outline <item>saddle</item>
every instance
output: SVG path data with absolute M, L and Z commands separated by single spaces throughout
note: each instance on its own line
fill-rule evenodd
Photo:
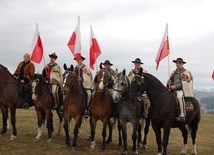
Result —
M 187 97 L 184 97 L 185 106 L 185 110 L 186 112 L 189 111 L 193 111 L 194 109 L 194 107 L 192 103 L 191 98 Z M 176 93 L 173 93 L 176 99 L 176 103 L 178 112 L 179 115 L 180 112 L 180 108 L 178 99 L 176 95 Z

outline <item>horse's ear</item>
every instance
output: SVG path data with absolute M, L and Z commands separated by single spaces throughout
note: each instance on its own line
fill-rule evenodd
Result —
M 101 61 L 99 68 L 102 69 L 103 69 L 102 63 Z
M 74 69 L 74 67 L 71 63 L 70 70 L 73 71 Z
M 63 66 L 64 70 L 67 70 L 68 69 L 66 64 L 65 62 Z
M 123 76 L 127 75 L 126 74 L 126 69 L 124 69 L 123 72 Z
M 43 69 L 42 74 L 43 77 L 46 78 L 46 73 L 47 75 L 46 70 L 47 69 Z M 35 75 L 37 76 L 36 73 Z
M 144 69 L 140 68 L 139 75 L 142 76 L 143 74 L 143 70 Z

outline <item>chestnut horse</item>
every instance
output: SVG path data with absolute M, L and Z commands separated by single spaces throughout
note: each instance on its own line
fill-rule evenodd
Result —
M 156 136 L 156 140 L 158 148 L 158 155 L 167 155 L 167 147 L 169 139 L 170 131 L 171 128 L 179 128 L 182 133 L 184 145 L 180 154 L 185 155 L 187 151 L 187 143 L 188 131 L 185 125 L 189 126 L 191 130 L 192 144 L 193 145 L 192 150 L 192 154 L 196 155 L 197 154 L 195 141 L 198 128 L 198 125 L 200 121 L 200 108 L 199 103 L 194 97 L 188 98 L 188 107 L 186 107 L 186 122 L 180 122 L 175 119 L 178 115 L 178 102 L 174 94 L 163 85 L 157 78 L 150 74 L 144 73 L 140 69 L 139 75 L 135 75 L 132 81 L 131 86 L 131 93 L 136 94 L 141 94 L 146 91 L 151 102 L 150 110 L 149 112 L 152 123 L 152 126 Z M 163 128 L 163 133 L 162 147 L 161 145 L 161 128 Z M 162 148 L 163 145 L 163 150 Z
M 22 87 L 19 81 L 13 77 L 13 75 L 9 72 L 7 68 L 0 64 L 0 106 L 2 114 L 3 126 L 1 131 L 0 134 L 2 134 L 6 133 L 7 129 L 8 110 L 9 109 L 10 110 L 12 129 L 13 127 L 13 132 L 10 138 L 11 140 L 15 139 L 17 134 L 16 125 L 16 108 L 23 108 L 26 106 L 25 102 L 24 95 L 23 97 Z M 32 102 L 26 107 L 30 107 L 33 106 L 33 102 Z
M 77 142 L 78 132 L 82 122 L 82 118 L 86 107 L 87 105 L 87 96 L 86 92 L 78 80 L 78 76 L 74 70 L 74 68 L 72 64 L 70 68 L 67 68 L 66 64 L 64 64 L 64 69 L 65 71 L 63 75 L 63 86 L 62 93 L 63 91 L 63 96 L 64 120 L 64 128 L 66 136 L 66 140 L 65 141 L 68 146 L 70 146 L 71 145 L 69 131 L 69 125 L 72 118 L 75 120 L 75 126 L 73 131 L 74 137 L 73 143 L 72 144 L 72 148 L 75 149 L 77 144 Z
M 44 76 L 46 75 L 36 74 L 32 77 L 31 76 L 32 94 L 32 98 L 34 102 L 35 108 L 37 114 L 38 122 L 38 132 L 36 137 L 34 138 L 37 140 L 39 140 L 42 134 L 43 130 L 42 124 L 43 126 L 45 122 L 45 118 L 47 121 L 47 126 L 46 126 L 48 130 L 48 138 L 47 142 L 50 142 L 51 140 L 51 135 L 54 130 L 53 125 L 53 117 L 52 108 L 54 104 L 54 98 L 51 92 L 51 87 L 50 85 L 46 83 Z M 59 110 L 59 108 L 56 108 L 56 111 L 59 118 L 59 126 L 58 133 L 56 134 L 60 134 L 61 130 L 62 122 L 63 120 L 62 115 Z M 60 96 L 59 94 L 59 101 L 62 101 L 62 95 Z
M 90 148 L 93 149 L 95 149 L 95 137 L 94 139 L 95 134 L 96 122 L 99 120 L 101 120 L 103 124 L 102 137 L 103 137 L 102 146 L 102 150 L 105 150 L 106 148 L 106 144 L 110 143 L 112 140 L 112 128 L 113 126 L 111 121 L 110 120 L 111 117 L 113 117 L 114 111 L 114 103 L 111 95 L 107 87 L 110 74 L 107 70 L 102 68 L 102 64 L 100 64 L 100 69 L 96 76 L 95 77 L 94 81 L 96 86 L 95 91 L 95 93 L 90 104 L 90 109 L 91 115 L 90 119 L 91 129 L 91 144 Z M 109 136 L 107 142 L 106 139 L 106 131 L 108 125 L 109 131 Z

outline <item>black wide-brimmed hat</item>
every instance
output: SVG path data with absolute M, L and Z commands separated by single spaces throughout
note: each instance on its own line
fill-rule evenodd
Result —
M 57 59 L 58 56 L 57 56 L 55 52 L 51 54 L 49 54 L 49 58 L 50 57 Z
M 136 58 L 133 62 L 132 60 L 133 63 L 137 63 L 144 64 L 142 63 L 140 58 Z
M 185 60 L 184 62 L 182 58 L 176 58 L 178 59 L 172 61 L 175 62 L 173 63 L 180 62 L 184 64 L 186 64 Z
M 103 65 L 108 64 L 111 66 L 114 65 L 108 60 L 106 60 L 103 64 L 102 62 Z
M 85 59 L 82 55 L 81 58 L 82 60 L 86 60 Z M 73 59 L 76 60 L 76 57 Z

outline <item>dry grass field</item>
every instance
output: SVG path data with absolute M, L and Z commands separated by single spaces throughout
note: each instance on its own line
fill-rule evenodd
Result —
M 89 126 L 89 119 L 84 119 L 81 131 L 81 135 L 78 137 L 77 144 L 77 149 L 73 150 L 65 145 L 65 135 L 63 127 L 62 130 L 61 135 L 55 135 L 58 127 L 58 119 L 56 114 L 54 111 L 54 127 L 55 131 L 53 135 L 51 143 L 46 143 L 47 137 L 47 129 L 45 128 L 42 136 L 40 140 L 34 141 L 37 131 L 37 120 L 36 113 L 34 107 L 27 110 L 21 109 L 17 109 L 16 119 L 17 131 L 17 139 L 13 140 L 14 141 L 9 140 L 12 132 L 12 128 L 10 127 L 6 134 L 0 136 L 0 155 L 55 155 L 53 154 L 62 155 L 98 155 L 102 154 L 109 155 L 117 155 L 122 152 L 122 148 L 118 148 L 118 135 L 117 128 L 114 129 L 113 134 L 113 142 L 108 145 L 105 152 L 101 152 L 102 135 L 101 137 L 102 127 L 102 123 L 99 121 L 97 125 L 96 133 L 95 137 L 97 146 L 95 150 L 89 150 L 90 145 L 89 134 L 90 133 Z M 197 147 L 198 155 L 214 155 L 214 136 L 213 132 L 214 126 L 214 115 L 202 114 L 202 118 L 200 123 L 196 141 Z M 172 129 L 171 131 L 168 148 L 168 155 L 179 155 L 183 145 L 183 140 L 179 129 Z M 148 137 L 148 150 L 138 149 L 139 154 L 144 155 L 157 155 L 157 147 L 155 139 L 154 133 L 150 125 L 150 131 Z M 131 155 L 131 145 L 132 147 L 131 135 L 132 129 L 130 124 L 128 124 L 128 138 L 129 152 Z M 188 148 L 188 155 L 190 155 L 192 146 L 190 137 L 189 135 Z M 2 117 L 0 113 L 0 131 L 2 127 Z M 74 123 L 74 120 L 72 120 L 72 128 Z M 73 135 L 70 137 L 73 138 Z

